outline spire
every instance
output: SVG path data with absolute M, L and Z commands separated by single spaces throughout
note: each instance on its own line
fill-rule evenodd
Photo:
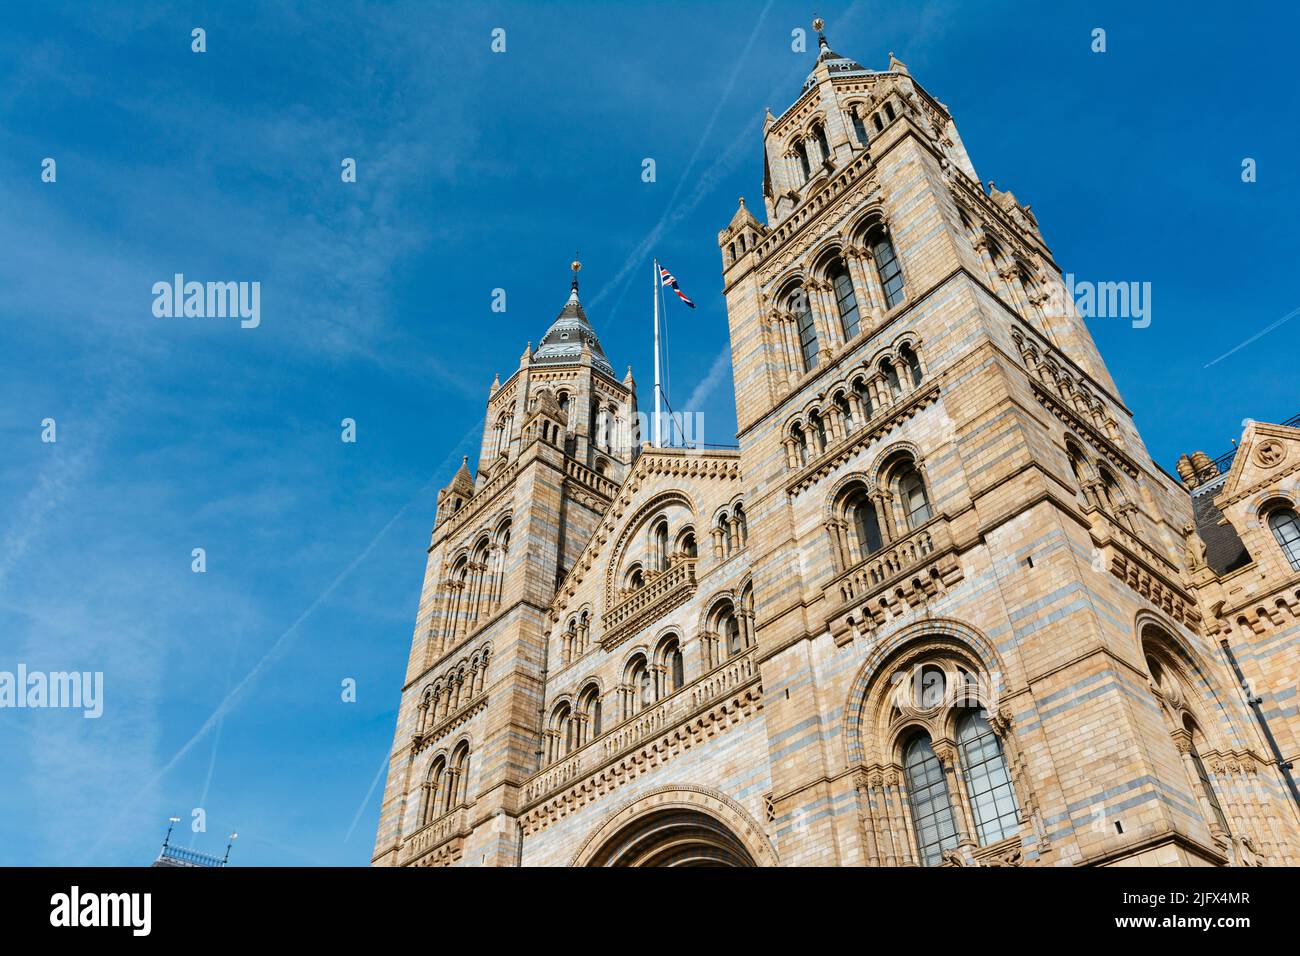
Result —
M 811 22 L 818 35 L 818 55 L 812 71 L 803 85 L 802 94 L 815 87 L 823 75 L 867 75 L 872 72 L 850 58 L 843 57 L 831 48 L 824 32 L 825 24 L 823 18 L 817 17 Z M 819 77 L 819 72 L 824 66 L 824 72 Z
M 472 496 L 475 490 L 474 480 L 468 467 L 468 457 L 463 455 L 462 464 L 453 478 L 448 488 L 455 491 L 459 491 L 467 497 Z
M 585 347 L 590 348 L 592 365 L 612 378 L 614 372 L 604 353 L 594 330 L 587 319 L 579 297 L 579 285 L 578 274 L 583 265 L 576 257 L 570 265 L 573 275 L 569 297 L 556 319 L 541 340 L 538 349 L 531 355 L 532 363 L 553 364 L 576 364 L 581 361 Z

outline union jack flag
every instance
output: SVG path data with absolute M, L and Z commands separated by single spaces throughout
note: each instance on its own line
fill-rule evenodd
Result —
M 676 280 L 668 270 L 660 266 L 661 279 L 663 285 L 671 288 L 681 300 L 689 307 L 694 309 L 695 305 L 692 300 L 685 295 L 680 289 Z

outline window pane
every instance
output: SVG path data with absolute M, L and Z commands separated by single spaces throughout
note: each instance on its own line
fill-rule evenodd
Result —
M 956 846 L 956 829 L 951 803 L 942 768 L 927 736 L 922 735 L 913 740 L 905 752 L 905 775 L 922 865 L 935 865 L 941 862 L 943 851 Z
M 858 142 L 864 147 L 868 145 L 869 141 L 867 131 L 862 119 L 856 112 L 851 113 L 852 123 Z
M 817 364 L 817 337 L 813 319 L 808 305 L 805 301 L 796 303 L 796 318 L 800 347 L 806 371 L 812 370 Z
M 877 514 L 873 504 L 868 500 L 863 499 L 854 509 L 854 519 L 860 551 L 864 557 L 881 549 L 882 543 Z
M 1295 512 L 1290 509 L 1283 509 L 1272 513 L 1269 518 L 1269 524 L 1285 556 L 1293 570 L 1300 570 L 1300 523 Z
M 851 279 L 841 264 L 833 277 L 833 283 L 842 326 L 846 340 L 851 339 L 857 335 L 860 327 L 860 319 L 858 307 Z
M 903 286 L 900 265 L 897 260 L 892 244 L 888 239 L 882 238 L 872 247 L 887 307 L 892 307 L 903 300 Z
M 930 508 L 923 481 L 914 469 L 910 469 L 900 477 L 898 484 L 899 495 L 906 515 L 909 527 L 915 528 L 931 518 Z
M 958 737 L 961 765 L 981 845 L 987 845 L 1014 835 L 1020 827 L 1019 811 L 1001 745 L 986 719 L 986 710 L 969 711 L 959 722 Z

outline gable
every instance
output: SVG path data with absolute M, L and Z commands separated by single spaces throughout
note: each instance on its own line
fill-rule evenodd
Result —
M 1300 428 L 1251 421 L 1247 426 L 1215 504 L 1225 513 L 1230 506 L 1267 487 L 1275 486 L 1288 479 L 1293 481 L 1300 477 Z
M 661 503 L 670 502 L 690 508 L 694 518 L 697 544 L 702 548 L 707 540 L 707 524 L 714 510 L 707 503 L 721 495 L 733 495 L 740 490 L 739 452 L 698 451 L 672 448 L 656 449 L 647 448 L 643 451 L 575 563 L 562 582 L 551 607 L 552 621 L 558 621 L 581 592 L 589 599 L 595 596 L 592 585 L 596 583 L 601 591 L 601 613 L 616 600 L 616 575 L 618 561 L 627 551 L 637 530 L 649 519 Z

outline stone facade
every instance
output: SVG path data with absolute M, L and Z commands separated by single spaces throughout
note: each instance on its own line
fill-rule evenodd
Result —
M 1300 863 L 1298 799 L 1285 766 L 1296 754 L 1300 576 L 1284 548 L 1300 462 L 1300 429 L 1251 425 L 1230 472 L 1211 480 L 1218 517 L 1206 516 L 1190 461 L 1182 485 L 1152 462 L 1085 326 L 1064 296 L 1061 275 L 1030 208 L 977 178 L 951 117 L 891 53 L 888 70 L 874 72 L 832 52 L 823 37 L 815 69 L 794 105 L 765 123 L 764 222 L 743 204 L 720 235 L 735 381 L 739 452 L 640 447 L 634 381 L 614 379 L 573 291 L 555 326 L 490 395 L 477 475 L 466 464 L 440 496 L 373 861 L 379 865 L 1247 865 Z M 1217 571 L 1202 541 L 1221 521 L 1240 526 L 1246 556 Z

